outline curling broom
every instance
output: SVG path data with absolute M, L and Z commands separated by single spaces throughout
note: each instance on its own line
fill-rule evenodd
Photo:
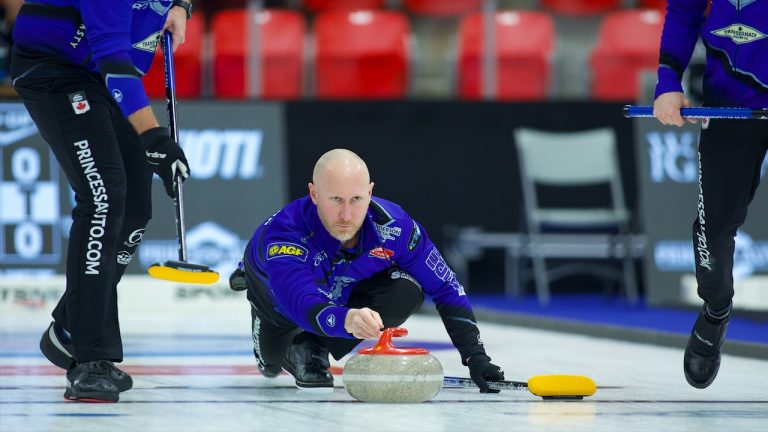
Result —
M 596 385 L 592 379 L 586 376 L 576 375 L 538 375 L 530 378 L 527 382 L 511 381 L 487 381 L 489 388 L 496 390 L 506 390 L 527 391 L 548 400 L 580 400 L 584 397 L 593 395 L 596 391 Z M 443 388 L 473 388 L 477 385 L 469 378 L 452 377 L 446 376 L 443 380 Z
M 186 251 L 182 180 L 178 171 L 174 178 L 174 195 L 173 199 L 175 210 L 176 231 L 178 242 L 179 261 L 170 260 L 163 263 L 155 263 L 148 268 L 148 274 L 154 278 L 178 282 L 204 284 L 213 284 L 219 279 L 219 274 L 205 265 L 187 263 Z M 174 141 L 178 143 L 178 134 L 176 112 L 176 99 L 174 69 L 171 32 L 165 31 L 161 42 L 164 54 L 164 62 L 166 97 L 170 134 Z
M 735 119 L 753 119 L 768 120 L 768 108 L 764 109 L 738 108 L 714 107 L 688 107 L 680 109 L 681 116 L 685 118 L 712 118 Z M 623 107 L 623 113 L 625 117 L 633 118 L 640 117 L 653 117 L 653 106 L 641 106 L 627 105 Z

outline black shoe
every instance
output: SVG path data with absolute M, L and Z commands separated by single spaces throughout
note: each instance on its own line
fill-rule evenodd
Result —
M 229 278 L 229 285 L 232 290 L 237 291 L 243 291 L 247 289 L 247 282 L 244 271 L 238 268 L 234 270 L 231 274 Z
M 301 333 L 294 338 L 294 342 L 289 347 L 284 360 L 283 367 L 289 373 L 294 376 L 297 387 L 302 388 L 333 388 L 334 383 L 334 379 L 329 370 L 330 364 L 328 357 L 330 352 L 312 337 L 308 337 Z
M 68 370 L 74 366 L 76 362 L 74 358 L 74 349 L 72 343 L 71 338 L 62 327 L 53 322 L 49 326 L 42 335 L 39 346 L 41 351 L 48 360 L 55 365 L 63 369 Z
M 684 355 L 684 372 L 686 380 L 691 386 L 702 389 L 708 387 L 715 379 L 719 370 L 721 359 L 721 349 L 725 336 L 729 321 L 727 317 L 718 323 L 708 319 L 704 310 L 701 311 L 693 327 Z
M 45 357 L 53 364 L 63 369 L 70 370 L 77 364 L 73 354 L 74 350 L 72 343 L 71 338 L 63 328 L 54 322 L 52 322 L 42 336 L 40 342 L 40 348 Z M 120 392 L 126 391 L 132 388 L 132 378 L 126 373 L 115 366 L 112 362 L 108 362 L 112 375 L 112 379 L 117 386 Z
M 119 399 L 119 391 L 117 386 L 113 379 L 113 370 L 109 361 L 105 360 L 97 360 L 77 364 L 76 366 L 67 371 L 67 387 L 64 394 L 65 399 L 87 402 L 117 402 Z

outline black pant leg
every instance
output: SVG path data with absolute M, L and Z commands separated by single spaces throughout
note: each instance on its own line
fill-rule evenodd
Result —
M 270 299 L 267 289 L 255 270 L 245 263 L 245 274 L 247 285 L 247 297 L 251 305 L 251 329 L 254 355 L 261 370 L 267 373 L 276 374 L 280 372 L 285 355 L 295 335 L 301 332 L 301 328 L 276 311 Z
M 76 204 L 73 210 L 66 269 L 67 281 L 65 293 L 53 313 L 54 319 L 72 334 L 76 359 L 80 362 L 101 359 L 118 361 L 122 359 L 122 345 L 118 328 L 113 324 L 117 319 L 116 296 L 115 290 L 117 246 L 124 219 L 126 195 L 126 173 L 118 138 L 112 125 L 112 118 L 123 115 L 114 103 L 105 86 L 91 75 L 83 70 L 79 77 L 77 69 L 69 68 L 66 77 L 51 78 L 36 78 L 26 75 L 16 81 L 16 89 L 44 139 L 48 142 L 75 193 Z M 74 93 L 83 94 L 89 108 L 78 113 L 72 99 Z
M 401 325 L 412 315 L 418 311 L 423 302 L 423 291 L 413 277 L 398 268 L 391 268 L 375 275 L 371 278 L 361 282 L 356 286 L 351 295 L 347 306 L 351 308 L 360 308 L 367 307 L 379 313 L 385 327 L 395 327 Z M 327 347 L 335 359 L 339 360 L 354 349 L 363 340 L 357 339 L 324 337 L 318 336 L 322 344 Z
M 747 216 L 748 206 L 754 197 L 760 181 L 760 169 L 768 148 L 768 123 L 757 120 L 731 120 L 713 119 L 707 128 L 702 130 L 699 146 L 700 170 L 700 189 L 697 215 L 693 224 L 693 243 L 699 296 L 714 310 L 721 310 L 728 307 L 734 294 L 733 285 L 733 265 L 736 231 L 744 222 Z

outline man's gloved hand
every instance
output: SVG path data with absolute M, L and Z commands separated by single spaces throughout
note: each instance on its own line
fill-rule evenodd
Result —
M 483 354 L 476 354 L 471 356 L 467 362 L 470 372 L 470 376 L 471 378 L 479 388 L 481 393 L 498 393 L 500 390 L 490 389 L 488 386 L 487 381 L 504 381 L 504 373 L 502 369 L 490 362 L 491 358 Z
M 186 179 L 189 175 L 188 163 L 184 153 L 180 146 L 171 139 L 166 128 L 161 127 L 157 127 L 148 130 L 140 135 L 141 141 L 144 146 L 147 161 L 151 166 L 153 170 L 163 181 L 167 194 L 173 198 L 173 184 L 177 170 L 182 178 Z

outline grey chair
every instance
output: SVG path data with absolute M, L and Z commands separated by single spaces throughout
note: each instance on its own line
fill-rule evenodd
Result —
M 524 248 L 532 263 L 536 291 L 540 304 L 548 304 L 550 300 L 550 281 L 578 273 L 590 273 L 622 282 L 628 301 L 636 304 L 638 297 L 629 225 L 630 212 L 625 203 L 618 160 L 615 135 L 612 129 L 607 128 L 576 132 L 550 132 L 521 128 L 514 132 L 519 161 L 526 227 Z M 586 186 L 601 185 L 608 185 L 610 203 L 605 206 L 584 207 L 541 205 L 539 187 L 564 188 L 573 202 L 573 195 Z M 585 263 L 588 259 L 607 256 L 611 258 L 605 264 Z M 557 258 L 567 263 L 552 267 L 545 261 L 551 258 Z M 611 233 L 607 235 L 594 235 L 602 231 Z

